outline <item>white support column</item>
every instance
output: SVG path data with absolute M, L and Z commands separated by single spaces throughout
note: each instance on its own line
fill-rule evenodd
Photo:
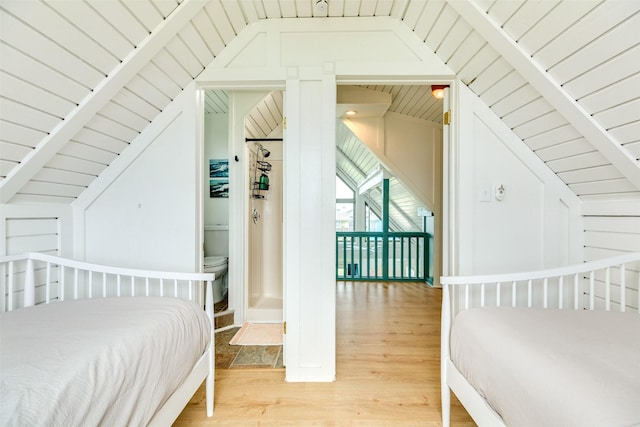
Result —
M 284 261 L 286 341 L 286 380 L 292 382 L 322 382 L 335 380 L 335 149 L 335 132 L 336 84 L 333 64 L 328 64 L 323 67 L 288 69 L 285 112 L 286 122 L 284 149 Z

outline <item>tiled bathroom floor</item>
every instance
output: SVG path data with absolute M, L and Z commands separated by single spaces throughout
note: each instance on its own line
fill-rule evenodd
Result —
M 245 346 L 229 345 L 229 342 L 235 334 L 240 328 L 235 327 L 221 332 L 216 332 L 215 338 L 216 342 L 216 368 L 222 369 L 253 368 L 283 368 L 283 363 L 282 346 Z

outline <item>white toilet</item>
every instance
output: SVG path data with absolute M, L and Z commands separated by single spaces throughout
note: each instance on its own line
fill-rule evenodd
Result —
M 226 294 L 228 289 L 227 275 L 228 257 L 228 226 L 216 224 L 214 225 L 205 225 L 204 230 L 204 248 L 205 254 L 203 272 L 215 274 L 215 280 L 213 284 L 213 297 L 214 303 L 220 302 Z

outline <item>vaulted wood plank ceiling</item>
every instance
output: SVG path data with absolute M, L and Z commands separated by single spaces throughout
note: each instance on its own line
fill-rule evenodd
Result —
M 315 0 L 165 0 L 131 1 L 73 0 L 64 2 L 4 0 L 0 7 L 0 203 L 44 202 L 70 203 L 101 173 L 180 92 L 245 26 L 262 19 L 330 17 L 391 16 L 405 24 L 483 100 L 582 200 L 640 195 L 640 31 L 640 2 L 621 0 L 544 1 L 504 0 L 329 0 L 325 12 L 313 7 Z M 403 106 L 408 111 L 419 109 Z

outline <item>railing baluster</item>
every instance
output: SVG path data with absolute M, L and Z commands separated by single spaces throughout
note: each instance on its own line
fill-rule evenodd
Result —
M 564 290 L 563 281 L 564 276 L 560 276 L 559 279 L 559 295 L 558 299 L 559 309 L 563 309 L 563 294 Z
M 481 296 L 480 297 L 480 307 L 484 307 L 485 305 L 485 283 L 482 283 L 480 289 Z
M 548 306 L 548 278 L 545 277 L 543 281 L 543 308 L 545 308 L 545 310 Z
M 135 276 L 131 275 L 133 276 L 130 276 L 131 280 L 130 285 L 131 292 L 131 296 L 135 296 Z
M 513 281 L 512 284 L 512 307 L 516 307 L 517 305 L 516 286 L 517 288 L 516 281 Z
M 408 275 L 410 279 L 412 276 L 411 269 L 412 263 L 411 265 L 412 257 L 412 249 L 411 238 L 408 238 Z
M 160 282 L 160 296 L 163 297 L 164 295 L 164 281 L 161 277 Z
M 361 278 L 362 274 L 362 266 L 363 268 L 362 259 L 362 236 L 359 236 L 359 265 L 358 263 L 359 269 L 359 275 Z
M 65 296 L 65 267 L 62 265 L 58 265 L 59 276 L 60 290 L 59 300 L 64 302 Z
M 51 263 L 47 261 L 46 265 L 45 282 L 45 304 L 49 304 L 50 303 L 51 295 Z
M 8 292 L 7 310 L 11 312 L 14 308 L 13 299 L 14 301 L 14 262 L 10 261 L 8 264 L 8 285 L 7 287 L 8 289 L 7 294 Z
M 174 279 L 174 297 L 178 298 L 178 280 L 176 279 Z
M 528 308 L 531 308 L 532 306 L 532 280 L 528 280 L 528 285 L 527 283 L 528 289 L 528 295 L 527 304 Z
M 501 284 L 499 281 L 496 286 L 496 306 L 499 307 L 501 306 Z
M 404 240 L 401 236 L 400 239 L 400 266 L 400 277 L 403 278 L 405 277 L 405 272 L 404 253 Z
M 92 288 L 93 276 L 93 271 L 89 270 L 87 270 L 88 278 L 88 293 L 90 300 L 93 296 Z
M 103 272 L 102 277 L 102 283 L 103 293 L 103 297 L 106 297 L 107 295 L 106 278 L 106 272 Z
M 78 299 L 79 291 L 79 282 L 78 284 L 79 275 L 78 268 L 74 268 L 74 299 Z

